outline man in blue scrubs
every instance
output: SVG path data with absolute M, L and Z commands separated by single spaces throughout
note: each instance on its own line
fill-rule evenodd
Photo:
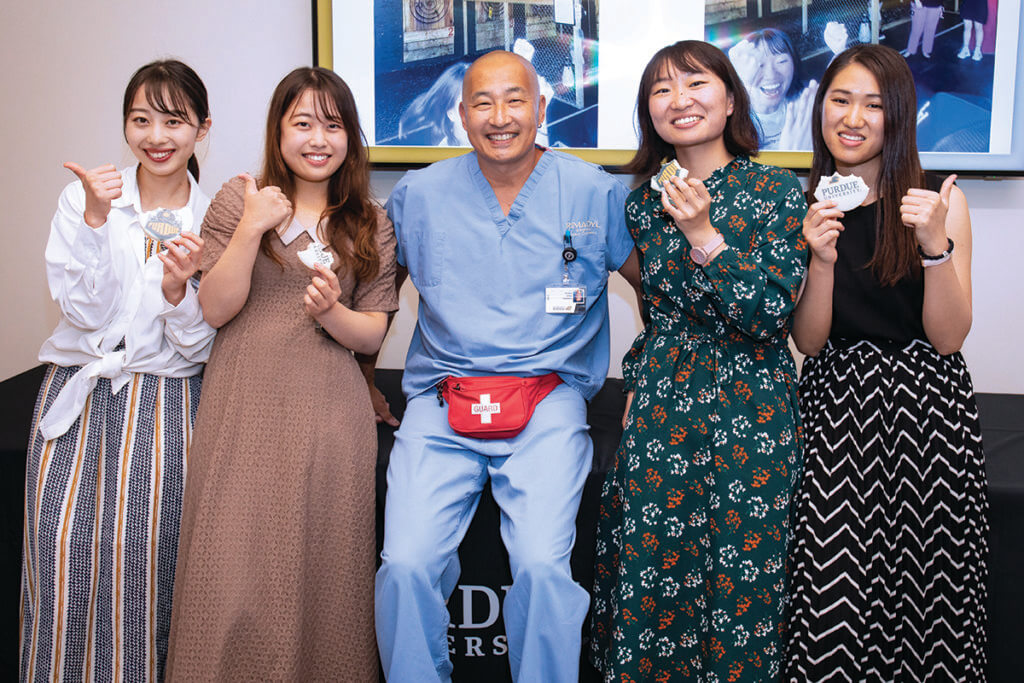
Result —
M 386 204 L 398 238 L 398 257 L 419 292 L 418 321 L 406 360 L 403 388 L 409 402 L 390 459 L 382 565 L 376 577 L 376 629 L 384 671 L 390 682 L 449 681 L 452 669 L 448 655 L 446 602 L 460 575 L 457 552 L 488 478 L 501 512 L 501 536 L 509 552 L 513 583 L 503 602 L 512 677 L 518 681 L 577 682 L 581 628 L 590 597 L 571 577 L 569 560 L 575 537 L 575 519 L 593 453 L 586 420 L 586 402 L 602 387 L 609 364 L 607 273 L 621 269 L 635 283 L 638 263 L 624 221 L 625 186 L 596 166 L 534 144 L 546 107 L 530 62 L 508 52 L 491 52 L 476 60 L 465 76 L 460 114 L 474 152 L 405 174 Z M 563 381 L 540 402 L 524 430 L 509 439 L 482 439 L 463 436 L 451 430 L 434 386 L 448 376 L 538 376 L 556 372 Z

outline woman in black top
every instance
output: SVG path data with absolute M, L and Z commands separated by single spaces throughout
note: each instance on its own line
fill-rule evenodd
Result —
M 926 190 L 915 140 L 916 102 L 913 79 L 904 59 L 887 47 L 863 44 L 840 54 L 827 70 L 817 95 L 813 117 L 814 157 L 810 175 L 812 192 L 821 176 L 856 174 L 870 189 L 861 205 L 844 213 L 828 200 L 811 205 L 802 229 L 812 253 L 805 288 L 794 315 L 793 337 L 806 359 L 801 380 L 800 408 L 805 430 L 805 471 L 795 513 L 787 680 L 821 680 L 837 674 L 849 680 L 984 680 L 987 507 L 983 455 L 971 380 L 959 350 L 971 326 L 970 223 L 965 197 L 949 177 Z

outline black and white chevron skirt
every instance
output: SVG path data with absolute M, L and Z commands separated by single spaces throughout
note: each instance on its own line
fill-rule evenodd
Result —
M 971 379 L 960 353 L 941 357 L 930 344 L 917 340 L 905 348 L 885 349 L 864 341 L 844 347 L 830 344 L 816 357 L 805 360 L 799 403 L 805 432 L 805 470 L 794 512 L 789 643 L 785 681 L 984 681 L 986 660 L 987 500 L 983 450 Z

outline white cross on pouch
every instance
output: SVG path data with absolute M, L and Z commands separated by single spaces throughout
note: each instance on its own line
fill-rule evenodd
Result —
M 491 403 L 491 398 L 490 394 L 480 394 L 480 403 L 471 404 L 471 414 L 481 416 L 481 424 L 490 424 L 492 420 L 491 413 L 500 413 L 500 403 Z

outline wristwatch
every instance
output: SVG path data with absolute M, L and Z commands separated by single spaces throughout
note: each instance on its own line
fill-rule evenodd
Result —
M 719 232 L 708 242 L 701 246 L 695 246 L 690 249 L 690 257 L 697 265 L 704 266 L 710 259 L 712 252 L 724 243 L 724 236 Z

